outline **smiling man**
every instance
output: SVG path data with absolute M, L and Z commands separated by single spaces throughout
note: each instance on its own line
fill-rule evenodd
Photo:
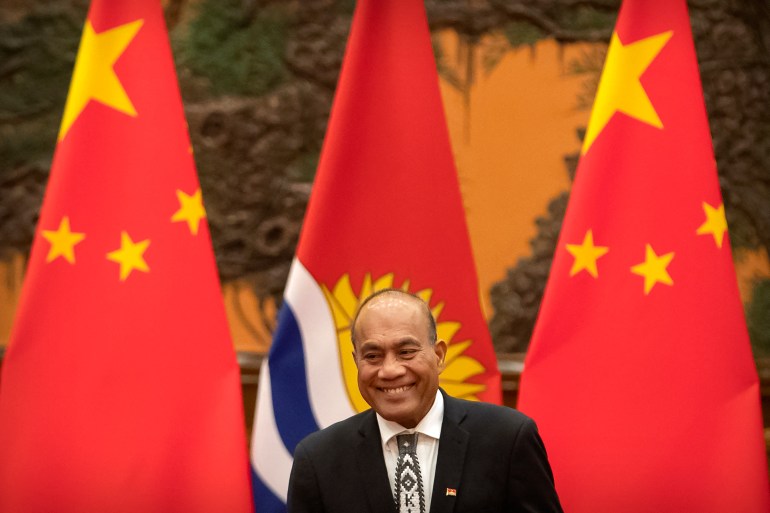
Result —
M 439 388 L 439 376 L 444 367 L 446 343 L 436 338 L 436 326 L 428 305 L 417 296 L 395 289 L 386 289 L 375 293 L 363 302 L 352 324 L 353 355 L 358 369 L 358 383 L 362 396 L 372 408 L 309 436 L 297 446 L 289 485 L 288 506 L 289 513 L 326 512 L 436 513 L 443 512 L 562 512 L 544 446 L 533 421 L 522 414 L 509 408 L 452 398 Z

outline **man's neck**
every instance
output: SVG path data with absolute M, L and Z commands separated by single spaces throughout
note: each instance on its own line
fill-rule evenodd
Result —
M 412 428 L 407 428 L 394 421 L 389 421 L 378 414 L 376 414 L 377 421 L 382 439 L 382 443 L 385 445 L 390 438 L 405 431 L 422 433 L 437 439 L 439 438 L 444 414 L 444 400 L 441 393 L 438 389 L 433 404 L 424 417 Z

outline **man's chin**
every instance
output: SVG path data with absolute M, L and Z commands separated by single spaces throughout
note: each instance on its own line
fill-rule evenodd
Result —
M 384 396 L 380 396 L 376 403 L 380 410 L 398 415 L 408 411 L 411 409 L 407 404 L 411 402 L 411 398 L 406 396 L 394 397 Z
M 380 401 L 376 405 L 375 410 L 383 419 L 394 422 L 408 428 L 409 419 L 413 417 L 417 406 L 410 401 L 405 397 L 397 400 L 392 399 Z

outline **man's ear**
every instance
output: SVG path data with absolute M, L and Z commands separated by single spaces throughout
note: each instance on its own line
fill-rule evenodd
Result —
M 445 367 L 445 359 L 447 350 L 447 346 L 446 342 L 442 340 L 438 340 L 434 345 L 434 351 L 438 358 L 438 362 L 439 372 L 443 371 Z

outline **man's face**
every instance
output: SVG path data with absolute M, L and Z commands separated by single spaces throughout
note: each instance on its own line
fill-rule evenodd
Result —
M 358 370 L 358 386 L 363 397 L 370 406 L 385 419 L 396 422 L 407 428 L 412 428 L 428 413 L 434 401 L 439 382 L 439 374 L 443 370 L 446 345 L 443 340 L 431 345 L 428 335 L 428 321 L 422 305 L 415 298 L 395 295 L 382 295 L 371 300 L 360 313 L 356 325 L 356 344 L 354 348 L 354 356 Z

